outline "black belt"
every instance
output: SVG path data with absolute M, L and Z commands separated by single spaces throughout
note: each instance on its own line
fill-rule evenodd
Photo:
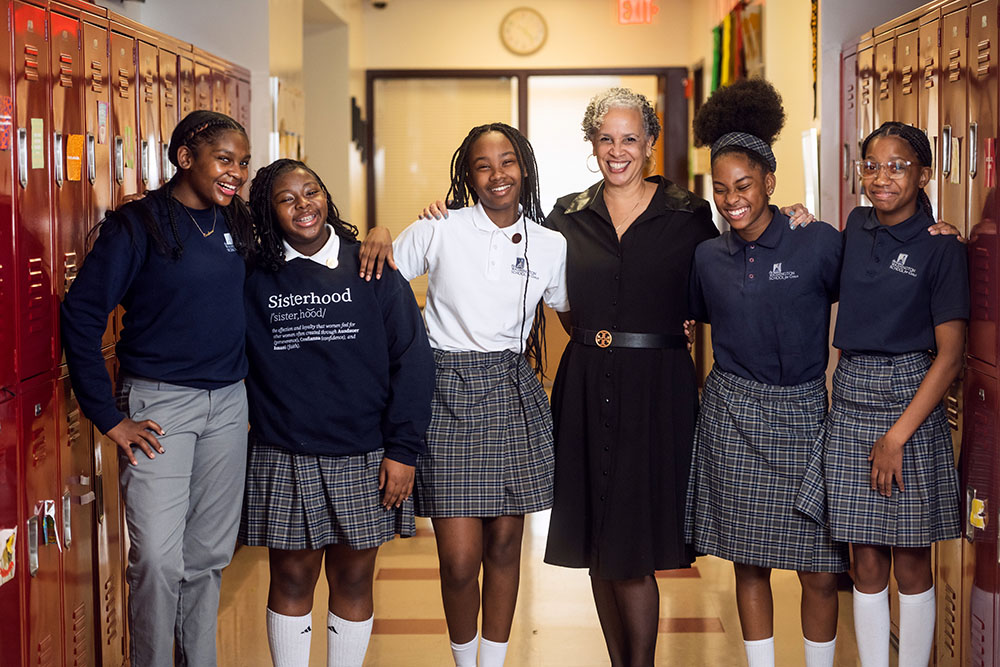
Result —
M 688 342 L 686 336 L 678 334 L 633 333 L 604 330 L 592 330 L 573 327 L 570 338 L 574 342 L 602 348 L 614 347 L 627 348 L 665 348 L 682 349 L 686 348 Z

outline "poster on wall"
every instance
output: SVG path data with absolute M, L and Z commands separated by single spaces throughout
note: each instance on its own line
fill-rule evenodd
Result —
M 732 9 L 713 30 L 713 66 L 711 80 L 711 91 L 740 79 L 752 77 L 764 78 L 763 43 L 763 6 L 759 4 L 746 4 L 740 1 Z

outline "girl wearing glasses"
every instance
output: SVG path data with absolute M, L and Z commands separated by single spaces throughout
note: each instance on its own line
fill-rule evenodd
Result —
M 966 322 L 970 313 L 966 251 L 956 238 L 925 233 L 934 220 L 930 203 L 923 189 L 931 177 L 931 148 L 925 135 L 915 127 L 888 121 L 864 140 L 858 171 L 871 206 L 853 209 L 844 230 L 844 253 L 834 345 L 843 352 L 833 380 L 832 404 L 795 507 L 829 526 L 833 539 L 852 544 L 854 562 L 854 619 L 861 664 L 888 666 L 889 628 L 888 579 L 892 564 L 899 590 L 900 620 L 899 665 L 928 663 L 934 633 L 935 605 L 930 546 L 935 542 L 960 536 L 958 477 L 953 463 L 951 435 L 941 401 L 962 368 Z

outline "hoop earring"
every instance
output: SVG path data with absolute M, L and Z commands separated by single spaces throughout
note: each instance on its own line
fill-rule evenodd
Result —
M 600 173 L 599 165 L 595 168 L 591 168 L 589 161 L 590 157 L 594 157 L 596 162 L 596 155 L 592 153 L 587 156 L 586 162 L 586 168 L 592 173 Z

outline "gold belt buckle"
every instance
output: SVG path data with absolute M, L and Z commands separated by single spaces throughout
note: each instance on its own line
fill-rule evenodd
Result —
M 609 347 L 612 343 L 613 339 L 612 334 L 608 331 L 602 329 L 595 334 L 595 342 L 597 346 L 601 348 L 605 348 Z

